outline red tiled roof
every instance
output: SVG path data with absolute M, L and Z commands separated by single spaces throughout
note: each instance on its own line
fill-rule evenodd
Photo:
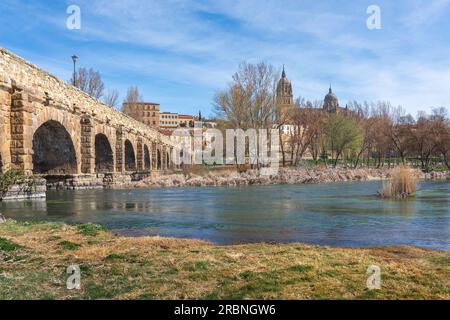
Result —
M 152 102 L 135 102 L 137 103 L 133 103 L 131 104 L 144 105 L 160 105 L 160 103 Z M 125 102 L 123 103 L 125 104 L 129 104 L 131 103 Z

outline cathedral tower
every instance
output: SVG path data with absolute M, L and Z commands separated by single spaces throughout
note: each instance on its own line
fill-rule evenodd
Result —
M 277 87 L 276 98 L 277 106 L 279 109 L 283 109 L 287 107 L 290 107 L 294 105 L 293 96 L 292 84 L 291 83 L 288 79 L 283 64 L 283 67 L 282 76 L 278 83 Z

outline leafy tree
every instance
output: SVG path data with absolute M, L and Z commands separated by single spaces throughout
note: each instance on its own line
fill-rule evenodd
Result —
M 356 121 L 353 119 L 344 115 L 338 114 L 331 114 L 328 119 L 325 130 L 326 140 L 326 145 L 330 152 L 335 167 L 339 158 L 346 152 L 357 152 L 361 147 L 363 136 L 362 132 Z

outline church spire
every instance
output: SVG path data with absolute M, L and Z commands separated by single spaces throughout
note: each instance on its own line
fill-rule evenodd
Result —
M 285 69 L 285 65 L 283 63 L 283 66 L 281 78 L 278 82 L 277 89 L 277 105 L 280 106 L 291 106 L 294 104 L 293 99 L 292 85 L 290 81 L 288 79 L 286 75 Z

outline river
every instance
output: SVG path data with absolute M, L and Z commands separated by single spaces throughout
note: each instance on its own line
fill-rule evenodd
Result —
M 360 182 L 305 185 L 286 185 L 222 188 L 143 189 L 133 190 L 107 190 L 49 191 L 46 200 L 19 202 L 0 202 L 0 210 L 6 217 L 18 220 L 37 220 L 60 221 L 73 224 L 93 222 L 100 224 L 118 234 L 130 236 L 159 236 L 203 239 L 219 244 L 230 244 L 256 242 L 294 242 L 343 247 L 367 247 L 393 245 L 412 245 L 430 248 L 450 250 L 450 182 L 421 182 L 416 197 L 405 201 L 383 200 L 375 196 L 382 182 Z

